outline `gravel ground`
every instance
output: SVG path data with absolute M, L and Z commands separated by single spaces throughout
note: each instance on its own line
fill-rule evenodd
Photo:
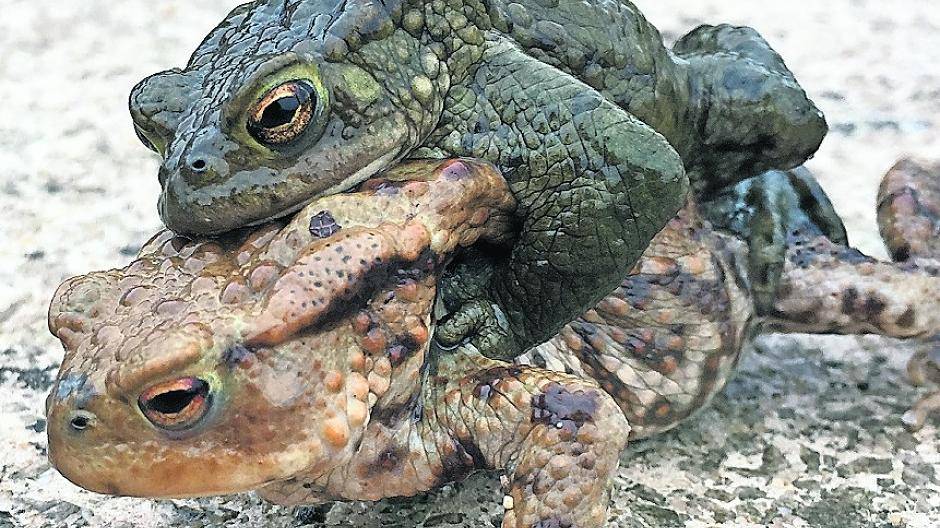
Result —
M 45 310 L 56 285 L 65 277 L 123 264 L 157 228 L 155 161 L 135 139 L 124 104 L 130 87 L 148 73 L 183 63 L 202 36 L 237 2 L 229 0 L 35 2 L 31 0 L 0 0 L 0 100 L 5 102 L 0 123 L 0 210 L 5 211 L 0 241 L 0 526 L 365 526 L 495 526 L 501 513 L 493 476 L 483 475 L 418 499 L 335 506 L 330 512 L 273 507 L 251 495 L 199 501 L 154 501 L 107 498 L 78 490 L 49 468 L 45 453 L 43 402 L 62 352 L 45 328 Z M 706 526 L 923 527 L 940 525 L 940 443 L 933 425 L 914 435 L 902 428 L 899 416 L 918 393 L 906 385 L 901 371 L 912 347 L 875 338 L 771 336 L 762 339 L 744 361 L 739 376 L 711 407 L 677 431 L 631 446 L 624 455 L 611 512 L 611 526 L 639 527 Z M 756 26 L 778 49 L 828 116 L 833 131 L 811 164 L 849 226 L 852 240 L 867 253 L 885 255 L 874 224 L 874 200 L 878 179 L 899 156 L 909 153 L 938 154 L 940 103 L 940 11 L 932 0 L 806 0 L 799 2 L 732 0 L 637 0 L 638 4 L 671 40 L 700 23 L 725 21 Z

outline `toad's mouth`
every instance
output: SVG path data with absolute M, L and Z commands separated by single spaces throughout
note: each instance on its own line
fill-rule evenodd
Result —
M 220 183 L 196 189 L 176 177 L 168 180 L 161 193 L 158 205 L 160 215 L 167 227 L 179 235 L 194 239 L 219 236 L 247 227 L 255 227 L 291 217 L 315 200 L 332 195 L 355 192 L 360 184 L 385 170 L 401 157 L 399 152 L 391 152 L 381 156 L 353 174 L 324 189 L 307 193 L 311 185 L 291 183 L 291 178 L 280 178 L 275 174 L 242 174 Z M 290 191 L 278 194 L 276 186 L 291 186 Z

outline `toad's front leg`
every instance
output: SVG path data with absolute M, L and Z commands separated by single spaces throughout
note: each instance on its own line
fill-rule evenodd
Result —
M 529 347 L 542 343 L 617 287 L 657 233 L 671 220 L 687 199 L 688 183 L 680 157 L 663 136 L 577 79 L 530 56 L 508 41 L 492 42 L 481 65 L 476 69 L 472 87 L 451 89 L 439 130 L 427 145 L 450 153 L 494 161 L 509 183 L 518 204 L 515 214 L 518 232 L 509 255 L 498 255 L 490 282 L 480 289 L 447 288 L 456 297 L 443 299 L 450 316 L 441 320 L 436 338 L 450 347 L 468 340 L 485 356 L 510 360 Z
M 619 454 L 626 445 L 630 426 L 612 398 L 591 381 L 561 373 L 489 360 L 465 347 L 449 354 L 438 350 L 439 357 L 426 380 L 422 397 L 404 406 L 373 415 L 353 460 L 327 473 L 313 472 L 271 484 L 260 491 L 266 499 L 282 504 L 318 504 L 330 499 L 367 500 L 415 495 L 463 478 L 477 469 L 502 470 L 505 491 L 503 528 L 599 528 L 605 523 L 612 480 L 618 466 Z
M 429 379 L 432 408 L 426 410 L 438 420 L 438 426 L 461 445 L 476 453 L 486 467 L 505 471 L 504 528 L 596 528 L 605 524 L 612 478 L 618 467 L 619 454 L 626 444 L 630 427 L 613 399 L 591 381 L 561 373 L 491 361 L 464 352 L 442 357 L 437 374 Z

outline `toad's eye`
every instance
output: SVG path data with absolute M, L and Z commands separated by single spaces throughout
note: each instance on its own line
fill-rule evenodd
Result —
M 310 124 L 317 105 L 316 89 L 307 81 L 295 80 L 283 84 L 269 91 L 250 111 L 247 124 L 248 131 L 259 142 L 269 145 L 280 145 L 288 143 L 298 138 Z
M 162 429 L 173 431 L 183 430 L 193 426 L 206 414 L 210 406 L 210 388 L 207 382 L 197 378 L 188 377 L 155 385 L 145 391 L 139 396 L 138 405 L 146 417 L 156 426 Z

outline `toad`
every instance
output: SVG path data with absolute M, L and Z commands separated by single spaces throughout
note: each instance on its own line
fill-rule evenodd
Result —
M 292 219 L 210 241 L 192 241 L 164 231 L 151 240 L 128 267 L 73 278 L 59 287 L 49 312 L 50 329 L 65 344 L 66 356 L 47 402 L 50 458 L 57 469 L 76 484 L 101 493 L 150 497 L 190 497 L 258 490 L 263 497 L 280 504 L 316 504 L 336 500 L 368 500 L 417 494 L 485 468 L 504 474 L 504 528 L 599 527 L 605 523 L 610 488 L 625 442 L 672 428 L 706 404 L 727 382 L 756 323 L 767 320 L 785 329 L 930 338 L 940 329 L 938 315 L 922 305 L 940 294 L 939 272 L 922 229 L 907 229 L 906 216 L 928 195 L 914 192 L 931 184 L 923 175 L 887 178 L 880 217 L 897 255 L 906 245 L 908 263 L 877 262 L 844 244 L 844 229 L 815 181 L 806 172 L 772 172 L 744 182 L 711 203 L 688 203 L 653 242 L 618 288 L 555 335 L 510 363 L 485 357 L 470 341 L 451 349 L 431 338 L 449 292 L 437 287 L 452 255 L 483 240 L 499 247 L 511 242 L 515 200 L 509 187 L 492 165 L 472 160 L 410 162 L 352 192 L 314 200 Z M 789 229 L 779 297 L 768 311 L 755 305 L 747 272 L 749 233 L 760 232 L 769 213 Z M 925 354 L 911 372 L 936 373 L 936 364 Z M 928 397 L 916 410 L 918 420 L 935 406 Z M 480 268 L 457 267 L 445 273 L 480 273 Z M 715 217 L 717 229 L 701 216 Z
M 549 337 L 616 287 L 653 238 L 683 205 L 689 185 L 703 196 L 770 169 L 790 169 L 814 154 L 827 130 L 822 114 L 808 98 L 778 54 L 753 29 L 723 25 L 699 27 L 667 50 L 659 33 L 629 1 L 496 1 L 258 0 L 238 7 L 207 36 L 184 68 L 157 73 L 136 86 L 130 98 L 131 114 L 142 142 L 162 156 L 160 214 L 168 227 L 181 235 L 212 235 L 293 213 L 315 198 L 348 190 L 404 159 L 470 157 L 491 161 L 504 175 L 516 200 L 514 245 L 495 258 L 486 284 L 467 299 L 455 299 L 454 317 L 441 321 L 437 337 L 452 346 L 469 336 L 487 356 L 509 358 Z M 761 273 L 770 291 L 777 286 L 777 274 Z M 783 245 L 765 250 L 782 257 Z

